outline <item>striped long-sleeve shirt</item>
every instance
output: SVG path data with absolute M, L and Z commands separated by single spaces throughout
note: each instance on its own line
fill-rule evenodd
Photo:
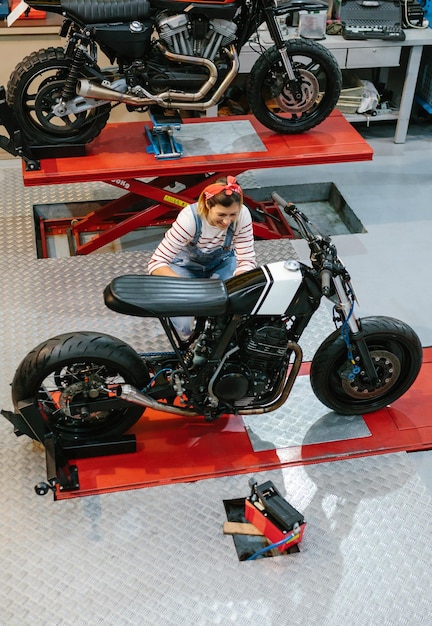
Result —
M 182 249 L 193 240 L 196 230 L 195 220 L 191 209 L 188 205 L 180 213 L 153 254 L 147 267 L 150 274 L 160 267 L 170 265 L 173 260 Z M 242 205 L 235 227 L 232 243 L 237 262 L 236 275 L 256 267 L 252 222 L 250 212 L 246 206 Z M 206 219 L 202 217 L 202 230 L 197 245 L 202 253 L 210 253 L 215 249 L 223 246 L 225 239 L 226 231 L 209 224 Z

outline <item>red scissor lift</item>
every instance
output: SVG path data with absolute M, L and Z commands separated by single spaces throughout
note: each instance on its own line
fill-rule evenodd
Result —
M 168 160 L 157 159 L 153 153 L 147 151 L 149 143 L 145 130 L 151 123 L 110 124 L 85 150 L 85 156 L 41 158 L 38 169 L 23 168 L 24 186 L 78 183 L 100 181 L 125 190 L 125 195 L 106 204 L 82 218 L 65 220 L 41 219 L 40 225 L 43 256 L 47 256 L 46 236 L 67 232 L 71 238 L 73 254 L 82 255 L 92 252 L 137 229 L 155 226 L 170 225 L 182 207 L 195 201 L 204 187 L 224 174 L 238 175 L 249 170 L 280 167 L 372 160 L 373 150 L 337 110 L 314 130 L 298 135 L 280 135 L 268 130 L 250 116 L 230 118 L 197 118 L 183 120 L 183 127 L 188 124 L 200 124 L 200 131 L 205 134 L 207 124 L 217 123 L 224 133 L 224 123 L 248 122 L 252 133 L 260 140 L 262 150 L 254 152 L 243 151 L 239 141 L 239 152 L 225 154 L 185 155 L 180 158 Z M 249 196 L 244 199 L 254 215 L 254 234 L 257 239 L 292 238 L 293 234 L 278 207 L 271 202 L 258 202 Z M 82 238 L 83 233 L 97 233 L 83 244 Z

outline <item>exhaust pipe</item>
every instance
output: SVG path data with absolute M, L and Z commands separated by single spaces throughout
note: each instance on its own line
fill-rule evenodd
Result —
M 206 66 L 209 71 L 209 77 L 200 90 L 194 93 L 186 93 L 173 90 L 154 95 L 144 90 L 145 96 L 139 96 L 128 93 L 122 93 L 112 89 L 95 84 L 85 78 L 77 81 L 76 94 L 86 98 L 91 98 L 97 100 L 104 100 L 139 106 L 149 106 L 156 103 L 164 108 L 171 109 L 186 110 L 190 109 L 192 103 L 195 110 L 205 110 L 215 105 L 220 99 L 228 87 L 237 75 L 239 70 L 239 58 L 233 45 L 227 50 L 232 62 L 232 67 L 223 81 L 212 97 L 204 102 L 199 102 L 207 94 L 217 81 L 218 73 L 217 69 L 213 62 L 207 59 L 172 53 L 159 44 L 159 47 L 165 56 L 171 61 Z
M 272 400 L 265 405 L 262 406 L 255 409 L 243 409 L 236 412 L 240 415 L 251 415 L 262 414 L 273 411 L 281 407 L 285 403 L 289 396 L 300 369 L 303 359 L 303 353 L 301 348 L 296 342 L 288 342 L 287 348 L 293 350 L 295 357 L 291 369 L 287 368 L 287 375 L 281 383 L 278 390 L 278 395 Z
M 129 94 L 125 94 L 112 89 L 97 85 L 86 79 L 81 79 L 77 81 L 76 94 L 86 98 L 101 100 L 113 101 L 128 104 L 140 105 L 149 104 L 151 100 Z
M 121 386 L 121 387 L 116 396 L 132 403 L 159 411 L 185 416 L 198 416 L 199 413 L 186 409 L 182 409 L 181 407 L 175 407 L 158 402 L 152 398 L 142 393 L 134 387 L 126 384 Z
M 287 375 L 281 383 L 278 390 L 276 397 L 266 405 L 257 408 L 236 410 L 236 415 L 250 415 L 263 414 L 277 409 L 285 403 L 291 391 L 301 366 L 303 354 L 299 345 L 294 342 L 289 342 L 287 347 L 294 352 L 295 356 L 291 369 L 287 368 Z M 161 403 L 142 393 L 133 386 L 125 384 L 120 387 L 116 396 L 132 403 L 159 411 L 184 416 L 193 417 L 201 415 L 200 413 L 179 407 L 175 407 Z

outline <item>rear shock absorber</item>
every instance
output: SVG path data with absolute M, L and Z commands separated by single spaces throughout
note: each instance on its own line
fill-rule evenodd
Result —
M 63 102 L 66 102 L 76 96 L 76 87 L 78 78 L 80 78 L 82 68 L 83 68 L 87 56 L 85 47 L 80 45 L 75 48 L 74 56 L 72 60 L 71 67 L 63 88 L 61 97 Z

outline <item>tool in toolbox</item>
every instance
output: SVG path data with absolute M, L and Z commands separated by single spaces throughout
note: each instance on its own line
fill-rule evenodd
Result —
M 147 149 L 147 153 L 154 153 L 157 159 L 169 159 L 180 158 L 183 154 L 183 145 L 174 138 L 174 131 L 180 130 L 182 122 L 181 117 L 175 113 L 170 116 L 166 115 L 159 107 L 151 107 L 149 111 L 150 117 L 153 124 L 153 129 L 146 127 L 146 132 L 151 144 Z
M 271 541 L 282 552 L 301 542 L 304 534 L 306 523 L 303 515 L 284 499 L 271 480 L 259 485 L 254 477 L 248 481 L 251 488 L 251 494 L 245 501 L 245 518 L 261 531 L 265 537 Z

